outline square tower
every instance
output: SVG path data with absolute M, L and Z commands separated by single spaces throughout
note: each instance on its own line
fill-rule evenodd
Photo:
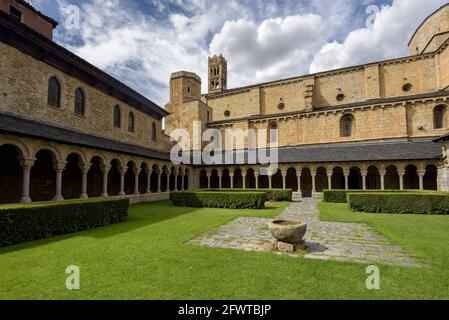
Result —
M 209 80 L 208 85 L 208 92 L 210 93 L 221 92 L 227 89 L 227 62 L 225 58 L 220 54 L 219 56 L 215 55 L 214 57 L 208 59 Z

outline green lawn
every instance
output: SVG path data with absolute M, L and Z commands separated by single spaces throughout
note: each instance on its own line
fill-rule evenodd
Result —
M 321 215 L 323 219 L 335 221 L 365 222 L 397 244 L 401 244 L 431 267 L 423 269 L 381 266 L 381 291 L 368 291 L 365 287 L 365 265 L 311 260 L 281 256 L 271 253 L 260 253 L 204 248 L 183 243 L 212 228 L 220 226 L 239 216 L 276 217 L 287 203 L 270 203 L 268 209 L 262 210 L 191 209 L 173 207 L 167 202 L 132 206 L 129 220 L 124 223 L 99 229 L 7 248 L 0 249 L 0 299 L 7 299 L 237 299 L 344 299 L 449 298 L 449 218 L 445 216 L 408 216 L 355 214 L 348 211 L 345 205 L 321 204 Z M 78 265 L 81 271 L 81 291 L 68 291 L 65 287 L 65 270 L 68 265 Z

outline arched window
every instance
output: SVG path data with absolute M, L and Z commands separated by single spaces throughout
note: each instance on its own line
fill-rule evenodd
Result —
M 121 128 L 121 111 L 119 106 L 117 104 L 114 108 L 114 126 L 117 128 Z
M 278 127 L 276 123 L 271 123 L 268 127 L 268 143 L 270 144 L 277 143 L 278 141 Z
M 75 109 L 74 107 L 75 114 L 84 116 L 85 112 L 85 96 L 83 90 L 80 88 L 78 88 L 75 92 Z
M 446 127 L 447 126 L 446 121 L 446 108 L 444 105 L 440 105 L 440 106 L 435 107 L 433 112 L 434 120 L 434 129 L 442 129 Z
M 156 142 L 157 140 L 157 128 L 155 123 L 153 121 L 152 126 L 151 137 L 152 141 Z
M 341 136 L 344 137 L 350 137 L 352 136 L 353 122 L 353 117 L 350 115 L 346 115 L 341 118 Z
M 48 86 L 48 105 L 55 107 L 60 107 L 61 87 L 59 82 L 56 77 L 52 77 L 49 81 Z
M 133 112 L 131 112 L 129 113 L 128 126 L 128 131 L 133 133 L 134 131 L 135 133 L 135 118 Z

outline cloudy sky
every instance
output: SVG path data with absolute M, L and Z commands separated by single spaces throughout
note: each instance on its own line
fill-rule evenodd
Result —
M 448 1 L 442 0 L 220 0 L 28 0 L 44 13 L 53 17 L 61 23 L 56 32 L 55 41 L 122 81 L 163 107 L 168 99 L 168 84 L 171 73 L 178 70 L 194 71 L 203 78 L 203 91 L 207 90 L 207 57 L 222 52 L 228 60 L 228 87 L 232 88 L 267 81 L 407 55 L 407 44 L 413 32 L 423 19 Z

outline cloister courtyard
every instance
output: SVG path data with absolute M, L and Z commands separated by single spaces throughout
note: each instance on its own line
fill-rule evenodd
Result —
M 349 211 L 346 204 L 322 203 L 314 199 L 296 203 L 276 202 L 267 203 L 266 209 L 258 210 L 199 209 L 175 207 L 168 201 L 130 206 L 129 220 L 123 223 L 102 228 L 0 249 L 1 288 L 0 299 L 247 299 L 421 299 L 448 298 L 449 277 L 446 272 L 449 259 L 449 244 L 447 230 L 449 223 L 447 216 L 395 215 L 357 213 Z M 381 273 L 381 289 L 370 291 L 365 287 L 367 261 L 339 261 L 335 259 L 310 259 L 303 256 L 280 255 L 270 251 L 204 246 L 194 241 L 210 234 L 215 234 L 232 222 L 248 219 L 272 219 L 280 215 L 292 213 L 291 205 L 314 206 L 322 224 L 338 223 L 341 230 L 352 230 L 351 226 L 361 226 L 377 239 L 383 239 L 393 252 L 410 257 L 415 265 L 411 265 L 404 261 L 394 264 L 389 263 L 388 259 L 368 263 L 378 265 Z M 66 276 L 65 271 L 68 265 L 77 265 L 80 269 L 81 290 L 68 291 L 65 286 Z M 317 240 L 323 245 L 330 245 L 321 240 Z M 300 218 L 311 219 L 307 215 Z

